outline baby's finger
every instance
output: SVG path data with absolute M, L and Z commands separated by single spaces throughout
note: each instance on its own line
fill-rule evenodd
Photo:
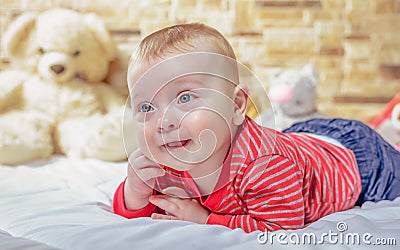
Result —
M 136 158 L 142 155 L 143 155 L 143 154 L 139 148 L 138 148 L 135 150 L 129 155 L 128 160 L 129 163 L 133 162 Z
M 172 215 L 167 215 L 155 213 L 154 212 L 151 216 L 152 219 L 167 220 L 178 220 L 178 218 Z
M 143 168 L 138 171 L 137 174 L 143 181 L 148 181 L 148 180 L 162 176 L 166 173 L 165 172 L 162 168 L 156 167 L 146 167 L 148 168 Z
M 138 169 L 133 168 L 133 167 L 130 163 L 127 170 L 128 172 L 128 176 L 134 176 L 144 181 L 161 176 L 162 176 L 165 174 L 165 170 L 159 167 L 145 167 Z
M 162 169 L 160 165 L 151 161 L 146 157 L 144 155 L 140 155 L 134 160 L 130 162 L 129 161 L 129 165 L 135 172 L 139 172 L 141 169 L 148 168 L 153 168 Z
M 184 189 L 176 187 L 170 186 L 172 187 L 168 187 L 162 190 L 162 194 L 163 193 L 170 196 L 174 197 L 183 198 L 190 198 L 190 196 Z
M 139 165 L 137 164 L 139 161 L 140 165 L 148 166 L 146 165 L 158 165 L 155 161 L 151 160 L 143 154 L 143 152 L 138 148 L 129 155 L 128 160 L 131 165 Z
M 145 156 L 143 155 L 139 155 L 132 163 L 132 164 L 136 170 L 137 169 L 148 167 L 156 167 L 161 168 L 160 165 L 152 161 Z
M 165 195 L 153 195 L 149 197 L 149 201 L 156 206 L 160 208 L 170 215 L 172 215 L 176 216 L 179 208 L 172 198 Z

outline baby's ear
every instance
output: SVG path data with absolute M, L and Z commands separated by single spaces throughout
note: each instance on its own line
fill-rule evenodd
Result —
M 241 85 L 236 85 L 233 93 L 235 106 L 234 115 L 233 121 L 235 125 L 241 125 L 244 121 L 247 110 L 248 104 L 248 90 L 247 86 Z

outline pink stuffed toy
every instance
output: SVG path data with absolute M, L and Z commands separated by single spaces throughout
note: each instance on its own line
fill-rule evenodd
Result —
M 400 152 L 400 92 L 388 103 L 384 109 L 381 114 L 375 117 L 369 125 L 374 129 L 387 141 Z
M 322 118 L 325 116 L 319 112 L 317 108 L 317 91 L 318 79 L 316 71 L 313 65 L 308 64 L 299 70 L 292 69 L 286 70 L 280 70 L 273 73 L 270 78 L 270 86 L 268 95 L 271 102 L 272 108 L 266 110 L 256 117 L 256 121 L 265 126 L 281 131 L 289 127 L 295 123 L 315 118 Z

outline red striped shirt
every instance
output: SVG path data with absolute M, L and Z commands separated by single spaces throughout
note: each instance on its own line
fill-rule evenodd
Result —
M 226 175 L 222 174 L 220 178 L 227 177 L 228 182 L 221 182 L 217 190 L 207 197 L 197 197 L 198 201 L 211 212 L 207 224 L 218 224 L 233 228 L 241 228 L 247 232 L 259 230 L 297 229 L 326 215 L 335 212 L 351 208 L 355 203 L 361 190 L 361 182 L 355 157 L 352 151 L 304 134 L 290 133 L 286 134 L 260 126 L 250 119 L 246 120 L 238 134 L 224 165 Z M 187 172 L 178 172 L 166 167 L 168 174 L 157 179 L 157 190 L 161 190 L 168 186 L 177 186 L 185 189 L 191 195 L 199 194 L 196 186 Z M 130 211 L 125 208 L 123 182 L 116 191 L 113 203 L 114 212 L 128 218 L 148 216 L 155 211 L 156 207 L 151 204 L 140 210 Z

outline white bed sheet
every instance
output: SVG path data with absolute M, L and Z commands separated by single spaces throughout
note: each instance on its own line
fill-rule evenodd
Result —
M 393 201 L 384 201 L 376 203 L 368 202 L 361 207 L 329 215 L 297 231 L 280 231 L 267 235 L 268 242 L 261 244 L 265 235 L 255 232 L 248 234 L 239 229 L 233 230 L 217 225 L 201 225 L 180 221 L 156 221 L 149 218 L 141 218 L 129 220 L 111 213 L 111 203 L 113 194 L 117 186 L 125 178 L 126 163 L 110 163 L 94 160 L 72 159 L 56 157 L 48 161 L 39 162 L 25 166 L 12 167 L 0 166 L 0 249 L 170 249 L 284 249 L 293 247 L 292 241 L 296 241 L 296 249 L 319 249 L 327 247 L 338 249 L 363 249 L 370 247 L 381 249 L 400 249 L 400 197 Z M 347 230 L 340 232 L 337 228 L 339 222 L 341 226 L 347 226 Z M 374 245 L 379 240 L 391 245 Z M 361 239 L 359 245 L 355 238 Z M 365 242 L 361 237 L 366 237 Z

